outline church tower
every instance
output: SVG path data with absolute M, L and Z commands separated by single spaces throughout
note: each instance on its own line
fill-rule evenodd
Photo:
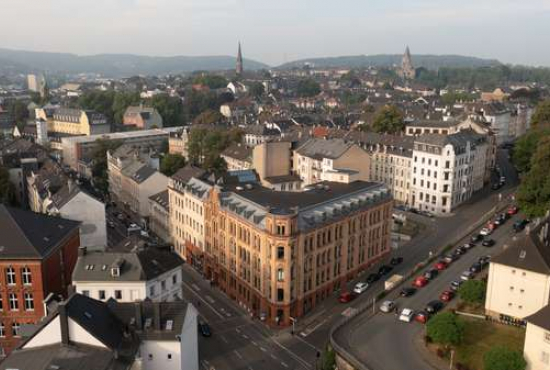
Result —
M 243 62 L 241 46 L 240 42 L 239 41 L 238 48 L 238 52 L 236 64 L 236 74 L 239 76 L 243 74 Z
M 401 69 L 400 73 L 402 78 L 407 80 L 411 80 L 415 78 L 416 72 L 412 62 L 412 60 L 410 52 L 409 47 L 407 46 L 404 54 L 402 60 Z

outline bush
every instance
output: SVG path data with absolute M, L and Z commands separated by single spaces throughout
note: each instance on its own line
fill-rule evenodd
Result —
M 472 304 L 483 304 L 485 300 L 487 285 L 485 281 L 479 280 L 469 280 L 461 285 L 458 292 L 460 297 L 464 302 Z
M 521 352 L 511 350 L 503 346 L 497 346 L 492 348 L 484 354 L 484 370 L 525 370 L 527 364 Z
M 458 345 L 462 342 L 464 333 L 464 323 L 458 319 L 458 317 L 453 313 L 449 312 L 445 312 L 435 315 L 427 324 L 427 335 L 436 343 L 444 345 Z

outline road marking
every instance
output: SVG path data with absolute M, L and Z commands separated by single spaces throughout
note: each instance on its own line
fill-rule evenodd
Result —
M 249 337 L 247 335 L 243 334 L 242 333 L 242 337 L 245 339 L 249 339 Z
M 264 352 L 268 351 L 265 349 L 267 348 L 262 347 L 260 347 L 260 350 Z
M 226 343 L 228 343 L 227 339 L 223 336 L 220 336 L 223 342 L 224 341 Z
M 279 359 L 273 354 L 271 354 L 270 357 L 275 360 Z
M 197 291 L 200 291 L 201 290 L 200 287 L 199 287 L 194 283 L 191 284 L 191 285 L 193 288 L 194 289 Z
M 281 362 L 281 365 L 286 368 L 288 368 L 288 366 L 285 362 Z
M 251 342 L 254 346 L 258 346 L 258 343 L 254 341 L 251 341 Z
M 235 331 L 238 333 L 240 333 L 240 329 L 236 328 L 235 327 Z
M 215 304 L 215 301 L 211 296 L 207 295 L 205 298 L 206 300 L 213 304 L 214 302 Z
M 241 354 L 236 350 L 233 351 L 238 358 L 241 359 L 243 358 Z
M 191 292 L 195 295 L 207 305 L 216 315 L 222 319 L 224 319 L 224 316 L 217 311 L 211 304 L 203 300 L 203 298 L 197 293 L 192 289 L 191 289 L 187 283 L 183 282 L 182 283 L 183 287 L 184 286 Z

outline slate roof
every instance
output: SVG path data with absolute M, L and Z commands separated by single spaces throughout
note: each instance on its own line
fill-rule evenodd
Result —
M 497 263 L 524 270 L 531 271 L 547 275 L 550 275 L 550 219 L 546 218 L 528 234 L 514 242 L 511 246 L 492 259 L 492 263 Z
M 62 218 L 33 213 L 29 211 L 13 208 L 0 204 L 0 257 L 7 259 L 40 259 L 46 257 L 62 243 L 65 239 L 79 228 L 80 222 L 68 220 Z
M 253 149 L 244 145 L 238 144 L 233 144 L 224 150 L 220 155 L 238 160 L 251 162 Z
M 468 141 L 472 147 L 480 140 L 482 136 L 478 134 L 471 130 L 463 130 L 453 134 L 449 135 L 433 134 L 426 134 L 415 137 L 415 143 L 434 145 L 434 146 L 443 147 L 450 144 L 456 149 L 459 148 L 463 148 L 467 146 Z
M 182 259 L 176 254 L 164 249 L 150 247 L 134 252 L 123 253 L 109 252 L 91 252 L 79 257 L 73 272 L 73 280 L 81 282 L 86 281 L 149 281 L 167 272 L 174 270 L 184 263 Z M 111 267 L 118 261 L 123 261 L 120 271 L 120 276 L 114 277 L 111 274 Z
M 525 318 L 524 320 L 529 323 L 537 326 L 542 328 L 546 330 L 550 330 L 550 305 L 547 305 L 535 313 Z
M 192 178 L 201 178 L 207 173 L 204 169 L 190 165 L 186 165 L 186 166 L 178 170 L 172 177 L 172 179 L 176 180 L 185 184 L 186 183 Z
M 149 199 L 160 205 L 162 207 L 167 211 L 169 211 L 169 197 L 168 190 L 164 190 L 160 192 L 149 197 Z
M 297 149 L 298 153 L 304 156 L 320 160 L 324 158 L 336 159 L 342 156 L 353 144 L 346 142 L 342 139 L 311 139 Z
M 407 124 L 407 127 L 420 127 L 443 128 L 449 128 L 457 125 L 458 121 L 451 119 L 445 120 L 447 121 L 441 120 L 437 120 L 434 119 L 430 120 L 416 120 Z

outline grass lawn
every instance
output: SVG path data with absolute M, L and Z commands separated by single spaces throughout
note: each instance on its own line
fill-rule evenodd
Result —
M 523 352 L 523 347 L 525 335 L 525 329 L 511 326 L 502 325 L 486 321 L 476 320 L 462 317 L 460 318 L 466 323 L 464 340 L 463 344 L 456 348 L 456 357 L 455 363 L 460 363 L 465 365 L 472 370 L 483 370 L 483 355 L 487 350 L 496 345 L 500 345 L 505 346 L 511 349 Z

